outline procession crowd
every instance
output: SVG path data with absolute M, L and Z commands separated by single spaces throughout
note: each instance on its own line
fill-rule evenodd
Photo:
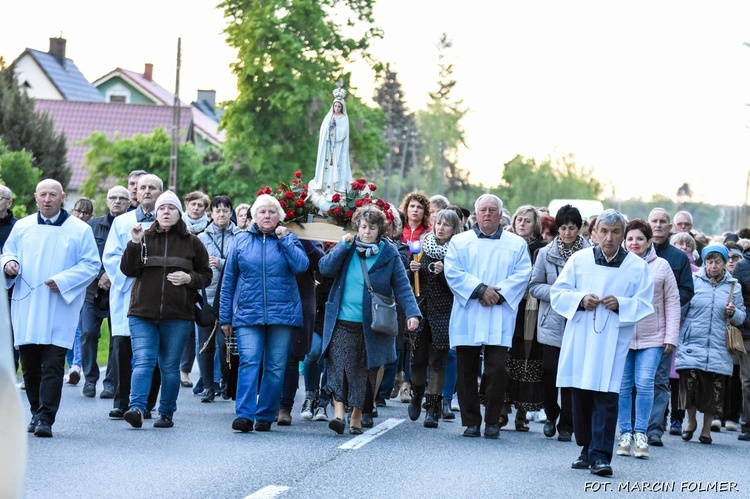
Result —
M 408 417 L 431 429 L 459 414 L 465 437 L 497 438 L 505 425 L 526 433 L 533 418 L 544 421 L 543 435 L 581 446 L 571 467 L 609 477 L 613 454 L 646 459 L 667 433 L 711 445 L 713 431 L 738 431 L 739 440 L 750 441 L 750 354 L 729 350 L 727 327 L 737 326 L 750 353 L 750 228 L 710 238 L 693 228 L 691 214 L 655 208 L 646 219 L 629 220 L 612 208 L 585 220 L 576 206 L 565 205 L 552 215 L 544 207 L 521 206 L 511 214 L 496 195 L 481 195 L 470 210 L 453 204 L 444 196 L 410 192 L 398 208 L 365 204 L 352 215 L 352 231 L 335 244 L 299 238 L 284 226 L 285 211 L 275 197 L 262 193 L 250 204 L 237 204 L 227 196 L 192 192 L 181 200 L 155 176 L 139 169 L 130 174 L 127 187 L 115 186 L 107 191 L 107 212 L 95 218 L 93 201 L 81 197 L 68 214 L 62 185 L 53 180 L 41 180 L 34 195 L 40 211 L 17 221 L 10 210 L 13 193 L 0 185 L 0 262 L 6 278 L 16 354 L 31 412 L 28 433 L 51 438 L 64 384 L 82 384 L 82 396 L 99 397 L 114 401 L 108 416 L 138 429 L 150 418 L 156 428 L 172 428 L 181 386 L 210 404 L 218 397 L 235 400 L 234 432 L 266 432 L 299 419 L 327 422 L 332 432 L 358 434 L 373 426 L 379 408 L 394 399 L 404 403 Z M 111 332 L 107 369 L 102 377 L 96 358 L 103 323 Z M 301 365 L 305 387 L 302 407 L 293 410 Z M 197 358 L 199 379 L 189 378 Z

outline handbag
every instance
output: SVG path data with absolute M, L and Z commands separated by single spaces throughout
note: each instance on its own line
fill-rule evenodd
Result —
M 744 344 L 742 333 L 737 327 L 731 324 L 729 318 L 725 317 L 726 331 L 726 345 L 730 353 L 747 353 Z M 733 282 L 730 290 L 728 304 L 732 301 L 735 283 Z
M 398 336 L 398 326 L 396 302 L 393 296 L 390 297 L 374 292 L 371 285 L 367 269 L 364 260 L 360 258 L 365 281 L 368 290 L 371 296 L 371 301 L 372 321 L 369 329 L 375 332 L 394 337 Z
M 203 327 L 213 326 L 217 320 L 217 315 L 215 310 L 211 304 L 208 301 L 206 293 L 205 286 L 202 286 L 200 293 L 196 293 L 196 297 L 194 307 L 194 320 L 198 326 Z

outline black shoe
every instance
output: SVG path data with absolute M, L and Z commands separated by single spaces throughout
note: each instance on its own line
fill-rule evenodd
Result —
M 204 390 L 202 394 L 201 403 L 210 403 L 214 402 L 215 397 L 215 393 L 213 389 Z
M 738 436 L 738 440 L 743 441 L 750 441 L 750 431 L 745 431 L 747 432 L 743 432 L 739 435 Z
M 590 467 L 590 463 L 586 455 L 582 454 L 571 464 L 571 469 L 589 469 Z
M 108 416 L 110 419 L 119 420 L 124 418 L 124 413 L 126 412 L 119 408 L 116 408 L 110 411 Z
M 83 395 L 89 398 L 94 398 L 96 395 L 96 383 L 92 382 L 85 382 L 82 392 Z
M 257 420 L 255 423 L 255 428 L 254 426 L 255 431 L 262 432 L 269 432 L 271 429 L 271 422 L 269 421 L 261 420 Z
M 529 432 L 530 429 L 528 425 L 525 420 L 515 420 L 515 427 L 516 431 L 521 432 Z
M 416 421 L 419 417 L 421 413 L 422 409 L 422 404 L 425 387 L 414 387 L 412 384 L 411 389 L 411 399 L 408 406 L 408 414 L 411 421 Z
M 376 399 L 376 407 L 386 407 L 387 405 L 386 400 L 382 398 L 378 397 Z
M 362 415 L 361 422 L 362 428 L 373 428 L 374 424 L 373 417 L 371 413 L 363 413 Z
M 141 428 L 143 424 L 144 419 L 143 414 L 140 410 L 136 409 L 130 409 L 124 413 L 123 418 L 134 428 Z
M 35 417 L 31 419 L 31 420 L 27 427 L 27 432 L 30 433 L 34 433 L 39 420 Z
M 613 471 L 610 465 L 604 461 L 598 460 L 593 464 L 591 466 L 591 473 L 600 476 L 612 476 Z
M 564 430 L 560 430 L 558 436 L 558 441 L 563 442 L 571 442 L 572 440 L 572 436 L 571 432 Z
M 500 429 L 499 425 L 497 424 L 489 424 L 484 427 L 486 428 L 485 429 L 484 434 L 485 438 L 493 439 L 497 439 L 499 437 Z
M 423 426 L 427 428 L 438 428 L 440 413 L 440 408 L 436 404 L 430 406 L 427 411 L 424 419 Z
M 380 416 L 379 415 L 377 407 L 373 407 L 372 411 L 368 414 L 370 414 L 372 418 L 376 418 Z
M 699 442 L 702 444 L 712 444 L 712 437 L 708 436 L 701 436 L 703 435 L 699 436 Z
M 662 447 L 664 446 L 661 436 L 657 434 L 652 434 L 648 436 L 648 444 L 649 446 Z
M 152 414 L 151 410 L 147 410 L 143 412 L 143 418 L 144 420 L 148 420 L 152 419 Z
M 691 430 L 684 430 L 682 433 L 682 438 L 684 441 L 688 441 L 692 440 L 695 431 L 697 427 L 697 424 L 696 427 Z
M 501 415 L 499 419 L 499 424 L 500 428 L 502 428 L 506 426 L 508 424 L 509 420 L 508 416 L 506 415 Z
M 36 425 L 34 432 L 34 436 L 39 437 L 47 438 L 53 436 L 51 428 L 51 425 L 43 421 L 39 421 Z
M 363 431 L 362 427 L 358 427 L 350 426 L 350 428 L 349 433 L 353 435 L 360 435 L 364 432 Z
M 220 382 L 220 387 L 221 395 L 222 399 L 227 400 L 231 399 L 228 390 L 228 386 L 226 382 L 222 379 Z
M 158 428 L 170 428 L 174 426 L 173 419 L 165 415 L 159 415 L 158 419 L 153 423 L 153 427 Z
M 339 418 L 334 418 L 329 421 L 329 428 L 335 432 L 340 435 L 343 434 L 346 424 L 343 419 Z
M 232 429 L 238 431 L 245 433 L 253 431 L 253 422 L 246 418 L 236 418 L 232 423 Z
M 105 399 L 113 399 L 114 397 L 114 388 L 110 386 L 105 386 L 100 394 L 100 398 Z
M 450 401 L 444 399 L 441 404 L 441 415 L 442 419 L 447 420 L 455 420 L 455 414 L 452 410 Z
M 545 421 L 543 428 L 543 432 L 546 437 L 552 437 L 556 434 L 556 430 L 555 423 L 552 421 L 547 421 L 546 423 Z
M 463 433 L 463 436 L 468 437 L 479 437 L 481 434 L 479 425 L 468 425 Z

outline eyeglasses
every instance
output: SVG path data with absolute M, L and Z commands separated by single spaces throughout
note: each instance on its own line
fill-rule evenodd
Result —
M 123 202 L 128 201 L 131 199 L 127 197 L 116 196 L 112 196 L 107 198 L 109 199 L 107 200 L 114 201 L 121 201 Z
M 734 254 L 729 256 L 729 260 L 734 261 L 738 261 L 742 259 L 741 255 L 738 255 Z
M 92 215 L 93 213 L 89 211 L 80 211 L 82 210 L 73 209 L 73 212 L 76 213 L 86 216 Z
M 0 200 L 5 200 L 10 201 L 12 198 L 1 196 L 0 195 Z

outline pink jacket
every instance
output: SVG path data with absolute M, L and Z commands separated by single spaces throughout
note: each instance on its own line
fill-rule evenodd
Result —
M 662 346 L 666 343 L 677 346 L 680 323 L 680 314 L 679 291 L 674 274 L 668 262 L 664 259 L 657 256 L 652 245 L 646 259 L 654 281 L 654 293 L 653 304 L 655 312 L 637 323 L 629 348 L 637 350 Z

